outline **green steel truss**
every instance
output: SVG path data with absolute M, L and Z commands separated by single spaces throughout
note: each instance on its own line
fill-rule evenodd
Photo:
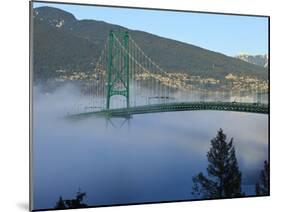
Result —
M 129 57 L 129 37 L 128 32 L 114 32 L 111 30 L 109 34 L 108 60 L 107 69 L 107 88 L 106 105 L 106 109 L 110 109 L 110 100 L 112 96 L 117 95 L 123 95 L 126 99 L 126 105 L 129 109 L 130 95 L 130 80 Z

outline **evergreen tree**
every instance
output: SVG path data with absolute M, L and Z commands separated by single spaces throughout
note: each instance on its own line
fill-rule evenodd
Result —
M 195 197 L 208 198 L 224 198 L 239 197 L 244 195 L 241 191 L 241 173 L 239 169 L 235 153 L 235 149 L 233 143 L 233 139 L 232 137 L 228 143 L 227 138 L 222 129 L 220 129 L 216 137 L 211 140 L 211 147 L 207 155 L 208 161 L 209 163 L 207 168 L 208 176 L 207 178 L 201 171 L 197 176 L 193 176 L 193 189 L 192 193 Z
M 80 188 L 76 195 L 76 197 L 75 199 L 63 200 L 61 196 L 60 197 L 54 208 L 57 209 L 63 209 L 70 208 L 68 209 L 75 208 L 80 208 L 87 207 L 88 205 L 84 203 L 83 204 L 83 200 L 86 195 L 86 193 L 84 192 L 80 192 Z
M 265 159 L 264 164 L 264 168 L 265 169 L 261 170 L 260 175 L 260 182 L 256 183 L 256 195 L 262 196 L 267 195 L 269 195 L 269 165 L 267 161 Z
M 65 202 L 69 209 L 70 208 L 78 208 L 87 207 L 87 204 L 83 203 L 83 200 L 86 195 L 86 193 L 84 192 L 80 192 L 80 188 L 76 195 L 76 198 L 74 199 L 69 200 L 65 200 Z
M 64 201 L 60 195 L 59 200 L 56 204 L 55 207 L 55 209 L 65 209 L 66 208 L 64 202 Z

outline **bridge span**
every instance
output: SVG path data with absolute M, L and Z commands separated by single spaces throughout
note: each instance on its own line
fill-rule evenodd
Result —
M 88 112 L 72 115 L 72 117 L 79 117 L 93 115 L 97 116 L 116 117 L 126 117 L 139 114 L 156 113 L 164 112 L 185 111 L 211 110 L 222 111 L 245 112 L 249 113 L 268 114 L 269 112 L 268 104 L 254 103 L 227 102 L 179 102 L 175 103 L 158 104 L 150 105 L 138 106 L 126 108 L 107 109 L 99 111 Z
M 91 115 L 111 117 L 129 117 L 133 115 L 140 114 L 179 111 L 213 110 L 222 111 L 229 111 L 253 113 L 268 114 L 269 110 L 268 101 L 262 101 L 262 93 L 268 94 L 267 88 L 263 92 L 258 88 L 262 87 L 251 81 L 241 87 L 234 86 L 233 83 L 224 83 L 218 88 L 214 90 L 210 89 L 210 85 L 201 79 L 195 83 L 185 75 L 179 78 L 164 70 L 151 59 L 140 47 L 127 32 L 115 32 L 111 31 L 91 76 L 89 89 L 89 103 L 87 108 L 92 108 L 91 112 L 86 110 L 82 113 L 80 110 L 72 116 L 87 116 Z M 115 106 L 116 100 L 111 98 L 118 96 L 123 99 L 122 104 Z M 207 86 L 203 86 L 205 82 Z M 143 100 L 147 100 L 145 104 Z

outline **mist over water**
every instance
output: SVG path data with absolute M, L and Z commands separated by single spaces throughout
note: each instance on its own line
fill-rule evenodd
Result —
M 88 96 L 81 96 L 79 91 L 73 84 L 68 84 L 50 93 L 43 92 L 39 85 L 33 88 L 33 166 L 34 209 L 53 208 L 60 196 L 66 199 L 70 199 L 74 197 L 79 188 L 87 193 L 85 201 L 89 206 L 146 202 L 181 200 L 191 199 L 192 177 L 202 171 L 206 172 L 207 162 L 206 154 L 210 147 L 210 140 L 216 136 L 217 130 L 222 128 L 229 138 L 233 137 L 240 169 L 242 173 L 244 191 L 249 195 L 254 194 L 254 188 L 259 172 L 263 165 L 263 161 L 268 159 L 268 116 L 259 114 L 213 111 L 201 111 L 173 112 L 136 115 L 130 120 L 126 120 L 119 118 L 109 120 L 92 116 L 76 120 L 64 118 L 76 102 L 85 106 L 89 101 Z

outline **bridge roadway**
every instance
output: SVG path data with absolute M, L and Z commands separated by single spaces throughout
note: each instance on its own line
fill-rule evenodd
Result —
M 243 112 L 252 113 L 267 114 L 269 113 L 268 104 L 254 103 L 250 103 L 228 102 L 179 102 L 175 103 L 166 103 L 149 105 L 126 108 L 111 109 L 91 112 L 87 112 L 74 115 L 75 116 L 81 116 L 96 115 L 100 116 L 119 117 L 128 117 L 132 115 L 140 114 L 153 113 L 165 112 L 180 111 L 187 111 L 206 110 L 229 111 Z

